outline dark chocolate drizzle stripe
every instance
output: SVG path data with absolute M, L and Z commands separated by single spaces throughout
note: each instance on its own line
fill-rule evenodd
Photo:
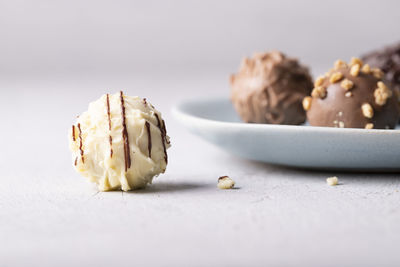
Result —
M 72 125 L 72 138 L 74 142 L 76 141 L 75 132 L 75 127 L 76 126 Z
M 166 150 L 165 139 L 166 139 L 164 130 L 161 125 L 159 117 L 157 113 L 155 113 L 155 116 L 157 120 L 157 125 L 161 133 L 162 145 L 163 145 L 164 157 L 166 164 L 168 163 L 168 158 Z
M 83 164 L 84 162 L 84 155 L 83 144 L 82 135 L 81 135 L 82 133 L 80 125 L 80 123 L 78 123 L 79 135 L 80 144 L 79 147 L 80 152 L 82 161 Z
M 145 124 L 147 130 L 148 140 L 148 152 L 149 158 L 151 158 L 152 142 L 151 138 L 150 123 L 146 121 Z
M 113 153 L 112 143 L 111 128 L 111 118 L 110 107 L 109 98 L 109 94 L 105 95 L 107 96 L 106 101 L 107 99 L 107 109 L 108 121 L 110 134 L 109 135 L 110 152 L 110 156 L 112 159 Z
M 146 98 L 143 98 L 143 102 L 145 106 L 147 106 L 147 102 Z
M 75 167 L 77 164 L 78 156 L 77 158 L 76 156 L 74 163 Z
M 126 126 L 125 113 L 125 109 L 124 102 L 123 93 L 124 92 L 120 91 L 120 95 L 122 118 L 122 127 L 123 125 L 122 135 L 124 142 L 124 149 L 125 169 L 125 173 L 131 166 L 130 148 L 129 145 L 129 138 Z

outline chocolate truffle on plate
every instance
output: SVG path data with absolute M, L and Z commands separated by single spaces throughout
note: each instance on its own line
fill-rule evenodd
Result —
M 394 93 L 389 84 L 385 81 L 383 72 L 377 68 L 372 68 L 357 58 L 352 58 L 351 62 L 348 64 L 340 60 L 336 61 L 333 68 L 323 76 L 318 77 L 314 84 L 314 88 L 310 96 L 305 97 L 303 101 L 303 106 L 307 113 L 307 119 L 312 126 L 338 127 L 342 128 L 391 129 L 395 127 L 399 117 L 399 107 Z
M 231 99 L 236 110 L 241 118 L 244 122 L 255 123 L 286 124 L 296 125 L 304 122 L 306 117 L 305 113 L 302 107 L 302 99 L 311 92 L 312 86 L 312 79 L 309 73 L 308 68 L 302 65 L 295 59 L 287 57 L 282 53 L 277 51 L 266 53 L 258 53 L 254 54 L 253 58 L 245 58 L 242 63 L 239 72 L 231 76 L 230 82 L 232 87 L 231 94 Z
M 170 146 L 169 138 L 166 133 L 165 124 L 160 112 L 143 98 L 126 96 L 122 92 L 114 94 L 107 94 L 90 104 L 88 110 L 78 117 L 77 122 L 70 128 L 69 135 L 70 148 L 72 152 L 75 169 L 82 175 L 98 185 L 98 190 L 105 191 L 119 189 L 126 191 L 141 188 L 152 182 L 153 177 L 165 172 L 168 160 L 166 151 Z
M 361 59 L 372 67 L 380 68 L 385 74 L 385 79 L 391 83 L 395 91 L 400 91 L 400 43 L 394 45 L 386 47 L 380 50 L 373 51 L 369 53 L 364 55 Z

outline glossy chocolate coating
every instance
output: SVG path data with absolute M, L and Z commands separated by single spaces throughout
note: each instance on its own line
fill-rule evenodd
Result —
M 231 76 L 231 99 L 237 112 L 243 121 L 253 123 L 290 124 L 294 125 L 304 123 L 306 116 L 302 106 L 302 99 L 309 94 L 313 86 L 311 77 L 307 68 L 303 66 L 295 59 L 289 58 L 279 51 L 273 51 L 275 52 L 255 54 L 253 58 L 244 60 L 238 73 Z
M 325 98 L 313 97 L 310 108 L 307 112 L 307 119 L 312 126 L 338 127 L 351 128 L 365 128 L 367 124 L 372 123 L 374 129 L 391 129 L 395 127 L 399 117 L 399 107 L 394 93 L 390 98 L 388 98 L 385 105 L 378 105 L 375 100 L 374 92 L 377 87 L 377 83 L 382 80 L 376 77 L 371 73 L 364 73 L 360 71 L 358 75 L 354 76 L 350 74 L 350 68 L 346 66 L 331 72 L 332 73 L 338 72 L 342 73 L 343 77 L 340 81 L 333 83 L 329 81 L 329 77 L 325 78 L 321 86 L 326 88 L 327 94 Z M 362 111 L 362 105 L 368 103 L 373 109 L 373 118 L 367 118 Z M 347 79 L 353 82 L 354 86 L 349 90 L 344 89 L 341 85 L 342 79 Z M 346 96 L 346 92 L 351 92 L 351 96 Z

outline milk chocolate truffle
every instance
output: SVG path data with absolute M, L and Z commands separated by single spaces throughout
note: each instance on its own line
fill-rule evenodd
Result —
M 304 122 L 306 117 L 305 113 L 302 107 L 302 99 L 311 92 L 312 86 L 312 80 L 307 67 L 303 66 L 295 59 L 286 57 L 284 54 L 278 51 L 266 53 L 258 53 L 254 54 L 253 58 L 245 58 L 242 63 L 239 72 L 231 76 L 230 82 L 232 87 L 231 98 L 235 108 L 243 121 L 253 123 L 288 124 L 296 125 Z
M 372 67 L 380 68 L 385 74 L 385 79 L 391 83 L 394 90 L 400 91 L 400 43 L 394 45 L 386 47 L 384 49 L 373 51 L 363 56 L 362 59 L 365 63 L 369 64 Z
M 70 128 L 69 139 L 74 167 L 80 174 L 97 184 L 100 191 L 119 189 L 126 191 L 141 188 L 152 182 L 153 177 L 165 172 L 168 160 L 166 151 L 170 144 L 166 131 L 165 124 L 160 112 L 143 98 L 126 96 L 122 92 L 111 95 L 107 94 L 94 102 L 90 103 L 88 110 L 78 117 L 77 122 Z
M 342 128 L 391 129 L 395 127 L 399 117 L 399 106 L 396 99 L 395 94 L 389 85 L 384 79 L 384 74 L 379 68 L 372 68 L 357 58 L 352 58 L 351 62 L 348 64 L 340 60 L 336 61 L 333 68 L 323 76 L 316 79 L 311 95 L 303 99 L 303 106 L 307 113 L 307 119 L 312 126 L 338 127 Z

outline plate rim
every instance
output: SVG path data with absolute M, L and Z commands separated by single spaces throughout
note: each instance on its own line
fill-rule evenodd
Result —
M 400 129 L 374 129 L 352 128 L 341 128 L 329 127 L 315 126 L 293 125 L 269 124 L 252 123 L 238 122 L 232 122 L 209 119 L 210 118 L 204 118 L 197 116 L 185 111 L 185 107 L 184 106 L 196 103 L 199 104 L 210 102 L 226 101 L 230 101 L 229 98 L 223 97 L 210 97 L 204 98 L 188 99 L 182 100 L 176 104 L 172 108 L 172 114 L 176 117 L 185 117 L 194 120 L 200 121 L 205 123 L 218 125 L 226 127 L 227 126 L 238 127 L 242 128 L 247 129 L 253 128 L 259 130 L 292 130 L 310 132 L 333 133 L 338 132 L 336 133 L 358 134 L 362 133 L 363 135 L 368 134 L 393 135 L 400 135 Z

